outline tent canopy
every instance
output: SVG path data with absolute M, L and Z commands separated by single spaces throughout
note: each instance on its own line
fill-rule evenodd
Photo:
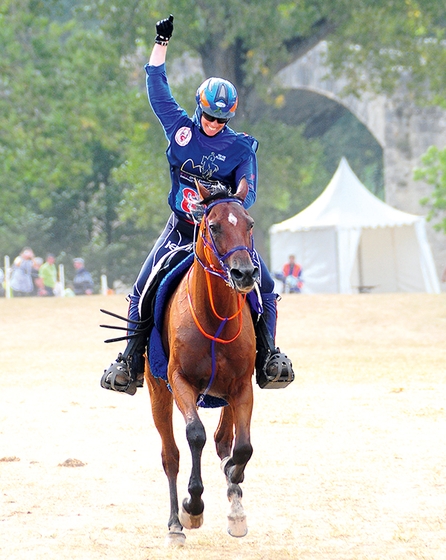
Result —
M 342 158 L 337 170 L 326 188 L 316 200 L 300 213 L 270 228 L 271 263 L 273 272 L 279 272 L 291 253 L 303 268 L 304 290 L 308 293 L 338 292 L 349 293 L 365 291 L 387 292 L 404 291 L 414 292 L 423 291 L 439 293 L 440 288 L 430 248 L 426 236 L 424 218 L 395 209 L 374 196 L 360 181 L 351 169 L 346 159 Z

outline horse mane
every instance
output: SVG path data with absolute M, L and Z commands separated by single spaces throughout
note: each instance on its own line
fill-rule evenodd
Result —
M 201 206 L 206 206 L 217 200 L 227 198 L 233 198 L 237 200 L 242 200 L 233 194 L 229 188 L 221 183 L 216 183 L 218 184 L 212 186 L 208 189 L 211 194 L 207 197 L 198 202 Z

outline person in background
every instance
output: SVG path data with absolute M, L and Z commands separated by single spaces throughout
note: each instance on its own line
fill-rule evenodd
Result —
M 43 281 L 39 276 L 39 272 L 40 268 L 43 263 L 43 258 L 39 257 L 34 257 L 32 264 L 32 269 L 31 274 L 33 282 L 33 296 L 39 295 L 43 288 Z
M 283 267 L 282 271 L 284 286 L 285 291 L 292 293 L 300 293 L 302 289 L 303 285 L 302 276 L 302 268 L 299 264 L 295 262 L 295 255 L 290 255 L 287 263 Z
M 33 295 L 34 291 L 34 284 L 32 275 L 34 254 L 31 248 L 25 246 L 22 250 L 19 256 L 17 256 L 13 263 L 10 284 L 13 297 L 28 297 Z
M 49 296 L 51 297 L 55 295 L 54 290 L 57 280 L 57 271 L 55 263 L 55 257 L 52 253 L 48 253 L 45 262 L 41 266 L 39 270 L 39 277 L 41 281 L 41 285 L 38 294 L 40 296 Z
M 76 271 L 75 275 L 73 279 L 73 290 L 75 295 L 89 295 L 93 294 L 94 288 L 94 284 L 93 279 L 90 273 L 86 270 L 85 266 L 84 259 L 78 257 L 78 258 L 73 259 L 73 265 Z

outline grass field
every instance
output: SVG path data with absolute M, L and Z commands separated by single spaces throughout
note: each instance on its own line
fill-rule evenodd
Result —
M 204 410 L 201 414 L 209 437 L 203 455 L 205 518 L 202 529 L 188 532 L 185 548 L 167 550 L 164 545 L 169 510 L 167 482 L 161 467 L 159 438 L 151 419 L 149 398 L 145 387 L 133 397 L 100 389 L 100 375 L 122 346 L 102 344 L 108 333 L 98 324 L 111 321 L 99 312 L 101 307 L 125 315 L 127 304 L 123 296 L 0 300 L 0 339 L 2 343 L 0 383 L 0 559 L 11 560 L 181 559 L 190 560 L 271 560 L 294 559 L 327 560 L 445 560 L 446 549 L 446 294 L 366 294 L 358 295 L 285 295 L 279 305 L 278 345 L 292 358 L 296 373 L 295 382 L 283 391 L 261 390 L 256 385 L 252 437 L 254 454 L 246 470 L 243 500 L 250 532 L 244 539 L 233 539 L 226 533 L 226 484 L 211 440 L 220 411 Z M 175 413 L 175 426 L 182 459 L 179 487 L 180 500 L 185 497 L 191 463 L 181 416 Z

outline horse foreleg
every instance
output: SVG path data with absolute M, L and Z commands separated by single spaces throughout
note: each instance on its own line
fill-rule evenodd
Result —
M 176 402 L 186 422 L 186 437 L 191 451 L 192 463 L 191 473 L 188 486 L 189 498 L 183 500 L 182 507 L 179 516 L 181 522 L 184 527 L 188 529 L 193 529 L 201 527 L 203 520 L 204 503 L 201 497 L 204 489 L 201 473 L 201 461 L 202 451 L 206 441 L 206 435 L 204 427 L 197 413 L 196 404 L 197 394 L 184 379 L 179 373 L 175 378 L 175 381 L 172 385 Z
M 161 437 L 162 447 L 161 455 L 163 468 L 168 480 L 170 500 L 170 514 L 168 522 L 168 533 L 166 539 L 166 545 L 171 546 L 183 545 L 186 537 L 182 531 L 183 527 L 179 519 L 179 510 L 177 488 L 177 478 L 179 470 L 179 451 L 176 445 L 174 437 L 172 418 L 173 408 L 173 399 L 172 395 L 164 381 L 157 380 L 151 374 L 147 363 L 146 366 L 145 378 L 150 395 L 153 419 L 156 427 Z
M 250 425 L 251 421 L 253 400 L 252 391 L 252 385 L 250 382 L 235 400 L 231 400 L 231 406 L 233 413 L 235 433 L 234 449 L 232 455 L 227 457 L 222 460 L 221 467 L 226 477 L 228 486 L 227 493 L 228 499 L 230 503 L 230 509 L 228 515 L 228 532 L 231 536 L 238 537 L 242 537 L 246 535 L 248 530 L 246 518 L 242 504 L 242 491 L 239 484 L 243 482 L 245 468 L 252 455 L 253 449 L 250 440 Z
M 201 462 L 202 450 L 206 441 L 206 437 L 204 427 L 197 415 L 196 418 L 192 419 L 186 426 L 186 436 L 191 450 L 192 462 L 191 476 L 189 480 L 188 489 L 190 497 L 183 500 L 182 507 L 180 513 L 180 520 L 184 527 L 188 529 L 193 529 L 201 527 L 203 523 L 203 519 L 204 503 L 201 497 L 204 489 L 201 474 Z

